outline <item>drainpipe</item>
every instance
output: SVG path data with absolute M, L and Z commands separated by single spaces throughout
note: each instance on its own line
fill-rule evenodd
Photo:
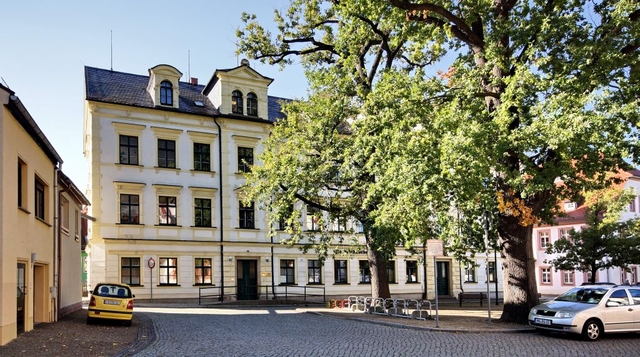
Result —
M 271 275 L 272 293 L 274 301 L 276 299 L 275 286 L 274 267 L 274 259 L 273 234 L 271 237 L 271 249 L 270 247 L 271 253 Z
M 54 274 L 53 285 L 53 291 L 51 291 L 54 301 L 53 322 L 58 321 L 60 304 L 60 291 L 59 287 L 60 271 L 60 266 L 61 262 L 60 255 L 60 233 L 59 210 L 59 195 L 60 195 L 58 183 L 59 171 L 62 169 L 57 165 L 54 169 L 54 180 L 53 184 L 54 190 L 54 200 L 53 204 L 54 222 L 53 226 L 54 244 L 53 251 L 54 255 L 53 260 L 53 270 Z
M 424 290 L 422 298 L 423 300 L 427 300 L 428 299 L 427 290 L 427 268 L 426 247 L 426 239 L 424 239 L 423 244 L 423 273 L 424 279 L 423 277 L 424 283 L 423 281 L 424 286 Z M 435 268 L 434 266 L 434 270 L 435 272 Z
M 223 245 L 224 229 L 223 198 L 223 190 L 222 167 L 222 137 L 221 126 L 217 121 L 217 117 L 214 117 L 214 122 L 218 129 L 218 158 L 219 164 L 218 168 L 219 182 L 219 186 L 220 224 L 220 274 L 221 278 L 220 301 L 223 302 L 224 300 L 224 249 Z

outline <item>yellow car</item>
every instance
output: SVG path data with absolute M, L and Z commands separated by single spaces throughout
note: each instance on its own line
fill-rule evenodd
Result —
M 87 320 L 87 325 L 98 319 L 119 320 L 124 322 L 125 326 L 131 326 L 133 314 L 133 300 L 135 296 L 128 285 L 115 283 L 99 283 L 92 292 L 88 309 Z

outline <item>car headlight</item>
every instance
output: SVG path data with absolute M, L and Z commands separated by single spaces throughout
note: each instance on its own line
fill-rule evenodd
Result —
M 573 318 L 575 315 L 575 313 L 573 312 L 557 312 L 556 315 L 557 318 Z
M 531 314 L 537 314 L 537 311 L 539 311 L 535 308 L 534 308 L 530 310 Z

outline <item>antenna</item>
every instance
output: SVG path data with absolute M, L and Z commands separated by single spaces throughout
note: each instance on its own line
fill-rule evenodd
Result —
M 0 77 L 0 79 L 5 87 L 8 88 L 10 88 L 6 81 L 5 82 L 4 78 Z
M 189 83 L 191 82 L 190 65 L 190 50 L 188 50 L 188 79 L 187 79 Z
M 110 46 L 111 46 L 110 50 L 111 54 L 111 64 L 110 68 L 112 72 L 113 70 L 113 30 L 111 30 L 111 41 Z

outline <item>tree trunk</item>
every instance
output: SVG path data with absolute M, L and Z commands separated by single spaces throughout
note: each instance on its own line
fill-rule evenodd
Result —
M 387 262 L 382 253 L 376 249 L 374 249 L 370 243 L 367 243 L 367 256 L 370 268 L 371 282 L 371 296 L 374 298 L 391 298 L 387 270 Z
M 503 271 L 504 307 L 500 321 L 509 322 L 526 323 L 530 309 L 539 303 L 535 274 L 535 261 L 533 257 L 533 245 L 532 238 L 533 226 L 520 226 L 518 217 L 500 214 L 498 229 L 502 249 L 503 261 Z

